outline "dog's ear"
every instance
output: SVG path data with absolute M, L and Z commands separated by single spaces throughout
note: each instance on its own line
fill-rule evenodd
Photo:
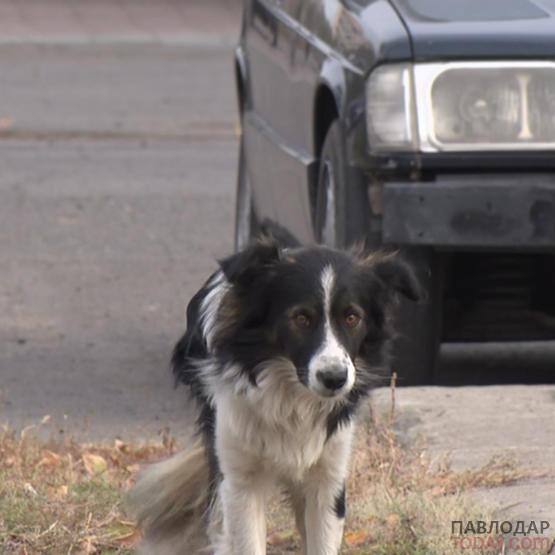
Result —
M 280 259 L 281 253 L 278 243 L 273 238 L 265 238 L 257 241 L 242 251 L 219 261 L 220 266 L 228 281 L 232 284 L 243 288 L 247 288 L 252 285 L 256 278 L 261 277 L 264 272 L 272 268 Z
M 422 286 L 418 280 L 412 267 L 398 256 L 388 257 L 378 263 L 375 269 L 377 274 L 387 286 L 391 288 L 397 293 L 412 301 L 418 302 L 424 300 L 425 296 Z
M 362 255 L 357 252 L 360 263 L 364 266 L 373 271 L 387 289 L 396 295 L 401 295 L 410 300 L 416 302 L 425 300 L 425 296 L 424 291 L 412 267 L 396 253 L 374 253 Z

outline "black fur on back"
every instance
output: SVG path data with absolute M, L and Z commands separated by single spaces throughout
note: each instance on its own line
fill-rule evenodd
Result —
M 192 396 L 197 403 L 199 408 L 197 420 L 197 432 L 203 437 L 210 474 L 210 490 L 208 498 L 210 504 L 213 500 L 217 485 L 221 476 L 214 443 L 215 423 L 215 412 L 203 387 L 198 364 L 209 358 L 207 346 L 200 327 L 200 310 L 202 302 L 210 290 L 209 284 L 216 274 L 213 274 L 200 290 L 196 293 L 189 303 L 187 309 L 187 324 L 186 331 L 174 348 L 171 360 L 172 370 L 177 384 L 182 383 L 189 387 Z

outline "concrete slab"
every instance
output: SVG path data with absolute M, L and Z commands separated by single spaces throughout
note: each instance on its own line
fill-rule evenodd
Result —
M 479 468 L 496 455 L 509 455 L 521 466 L 530 470 L 533 475 L 545 475 L 539 479 L 526 480 L 516 484 L 490 489 L 479 489 L 470 494 L 473 498 L 494 508 L 500 518 L 516 518 L 540 521 L 547 520 L 555 524 L 555 385 L 511 385 L 507 386 L 433 387 L 402 388 L 396 390 L 396 429 L 401 440 L 407 443 L 422 441 L 432 458 L 449 457 L 455 469 Z M 391 392 L 387 387 L 374 391 L 373 401 L 377 411 L 389 411 L 391 407 Z

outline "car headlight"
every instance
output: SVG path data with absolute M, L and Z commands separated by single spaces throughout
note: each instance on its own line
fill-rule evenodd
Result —
M 366 95 L 367 125 L 371 146 L 377 150 L 413 150 L 417 148 L 416 138 L 412 66 L 408 64 L 379 66 L 371 75 L 367 83 Z
M 445 63 L 382 66 L 372 73 L 367 84 L 367 119 L 370 144 L 374 150 L 398 150 L 445 151 L 555 149 L 555 64 L 548 62 L 455 62 Z M 405 124 L 402 133 L 400 124 L 403 120 Z

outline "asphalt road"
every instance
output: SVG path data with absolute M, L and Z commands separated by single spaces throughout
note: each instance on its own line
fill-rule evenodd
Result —
M 213 46 L 107 45 L 0 47 L 0 128 L 6 136 L 0 141 L 0 340 L 0 420 L 18 428 L 36 423 L 45 415 L 52 416 L 47 430 L 97 437 L 152 435 L 169 425 L 174 433 L 189 425 L 188 403 L 182 390 L 174 390 L 168 367 L 171 348 L 183 330 L 186 302 L 215 266 L 215 259 L 229 252 L 232 246 L 233 197 L 236 159 L 235 108 L 230 50 Z

